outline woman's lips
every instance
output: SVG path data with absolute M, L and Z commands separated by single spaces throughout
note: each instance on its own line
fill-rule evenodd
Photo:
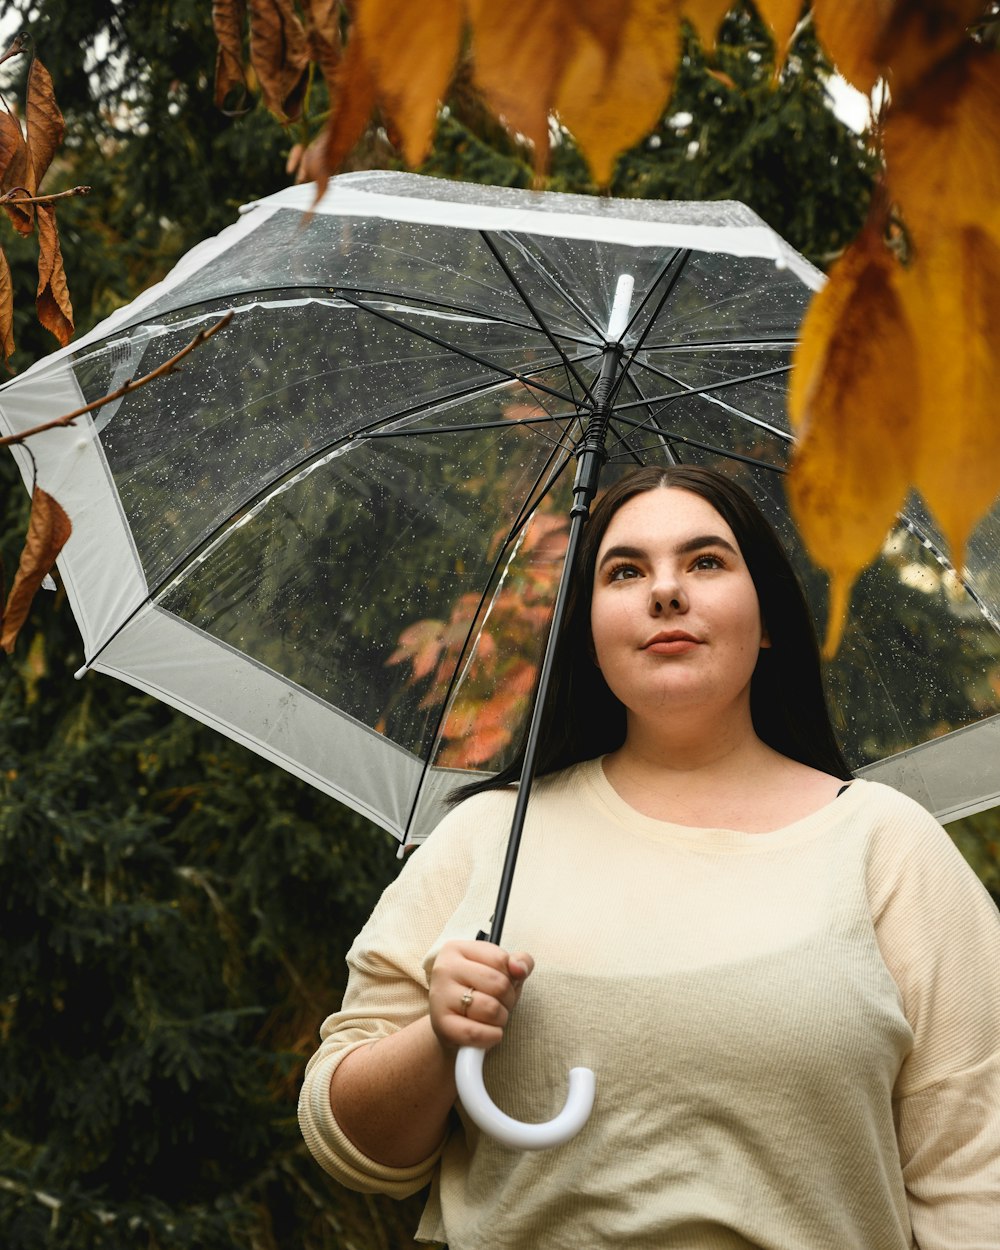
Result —
M 699 640 L 686 633 L 677 630 L 658 634 L 645 643 L 642 649 L 653 654 L 668 655 L 682 654 L 695 648 L 700 645 Z

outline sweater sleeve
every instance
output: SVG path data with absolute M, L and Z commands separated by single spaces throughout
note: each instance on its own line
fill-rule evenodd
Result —
M 307 1065 L 299 1102 L 299 1122 L 307 1147 L 322 1167 L 347 1187 L 363 1192 L 377 1192 L 401 1199 L 428 1185 L 447 1138 L 425 1160 L 406 1168 L 388 1167 L 364 1155 L 341 1130 L 330 1107 L 329 1087 L 335 1069 L 351 1051 L 396 1032 L 428 1012 L 428 974 L 436 950 L 450 937 L 473 937 L 483 917 L 478 917 L 475 897 L 469 898 L 474 870 L 471 835 L 482 830 L 470 813 L 477 799 L 451 812 L 427 841 L 410 855 L 397 879 L 388 887 L 347 955 L 349 981 L 341 1009 L 326 1019 L 320 1030 L 321 1045 Z
M 914 1034 L 913 1047 L 901 1070 L 894 1093 L 899 1150 L 914 1239 L 919 1250 L 995 1250 L 1000 1224 L 1000 913 L 944 830 L 919 805 L 895 795 L 894 812 L 877 826 L 870 864 L 871 902 L 880 951 L 898 987 L 904 1012 Z

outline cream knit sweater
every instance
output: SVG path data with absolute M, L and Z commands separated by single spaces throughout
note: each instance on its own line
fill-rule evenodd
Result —
M 497 1104 L 518 1118 L 540 1120 L 560 1109 L 570 1066 L 590 1065 L 597 1075 L 597 1098 L 591 1121 L 572 1142 L 550 1151 L 521 1153 L 498 1145 L 457 1114 L 447 1139 L 433 1156 L 410 1169 L 389 1169 L 359 1154 L 334 1121 L 327 1096 L 331 1074 L 343 1056 L 426 1013 L 427 972 L 442 942 L 488 930 L 514 800 L 510 791 L 481 795 L 452 812 L 388 889 L 348 955 L 351 977 L 342 1010 L 326 1021 L 302 1091 L 299 1116 L 308 1147 L 326 1169 L 351 1188 L 405 1196 L 434 1181 L 418 1236 L 461 1250 L 988 1250 L 1000 1249 L 1000 915 L 943 830 L 918 805 L 883 786 L 859 781 L 820 812 L 766 835 L 683 827 L 645 817 L 628 806 L 609 785 L 598 760 L 536 782 L 505 927 L 504 947 L 531 951 L 537 963 L 502 1043 L 486 1060 L 486 1082 Z

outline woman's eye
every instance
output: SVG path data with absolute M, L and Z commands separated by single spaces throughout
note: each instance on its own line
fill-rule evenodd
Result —
M 634 565 L 628 564 L 621 564 L 613 567 L 610 571 L 608 577 L 609 581 L 621 581 L 630 579 L 639 576 L 639 571 Z
M 698 557 L 695 561 L 693 567 L 697 569 L 715 569 L 724 567 L 722 561 L 718 556 L 711 554 L 706 554 Z

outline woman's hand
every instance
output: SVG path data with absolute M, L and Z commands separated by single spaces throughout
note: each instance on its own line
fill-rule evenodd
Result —
M 534 966 L 531 956 L 521 952 L 509 954 L 497 946 L 483 941 L 450 941 L 443 945 L 435 960 L 431 973 L 429 990 L 431 1026 L 441 1046 L 448 1051 L 471 1045 L 487 1051 L 498 1044 L 524 983 Z

